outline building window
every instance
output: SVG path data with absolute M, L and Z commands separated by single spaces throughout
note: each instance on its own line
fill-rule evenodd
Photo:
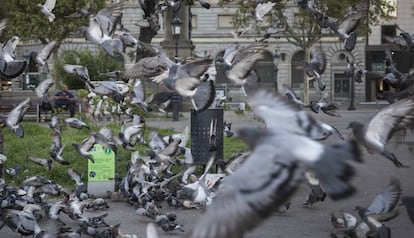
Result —
M 381 28 L 381 43 L 384 44 L 389 43 L 385 37 L 388 36 L 388 37 L 392 37 L 396 36 L 396 25 L 382 25 Z
M 233 27 L 233 22 L 232 24 L 233 16 L 231 15 L 218 15 L 218 29 L 232 29 Z
M 191 23 L 192 29 L 196 29 L 197 28 L 198 18 L 197 20 L 197 15 L 192 15 L 191 18 Z
M 299 89 L 303 88 L 304 79 L 305 75 L 304 77 L 303 63 L 305 59 L 305 55 L 304 51 L 299 51 L 293 55 L 292 59 L 291 80 L 291 87 L 294 89 Z

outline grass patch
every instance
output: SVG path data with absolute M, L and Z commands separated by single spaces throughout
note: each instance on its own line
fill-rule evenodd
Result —
M 56 182 L 66 188 L 74 188 L 74 183 L 67 173 L 67 168 L 71 167 L 79 173 L 84 174 L 83 181 L 87 183 L 87 160 L 79 155 L 73 147 L 71 143 L 81 143 L 85 138 L 89 137 L 92 131 L 96 131 L 100 130 L 90 122 L 91 130 L 83 129 L 80 130 L 69 127 L 60 122 L 62 129 L 61 141 L 65 146 L 63 154 L 63 158 L 71 163 L 68 167 L 54 162 L 52 171 L 47 171 L 47 169 L 35 164 L 27 158 L 30 156 L 39 157 L 47 159 L 50 158 L 49 152 L 53 137 L 50 129 L 47 125 L 30 122 L 22 122 L 25 134 L 24 138 L 17 137 L 12 131 L 7 128 L 2 129 L 4 141 L 3 146 L 3 154 L 7 155 L 7 160 L 3 166 L 3 170 L 4 178 L 7 183 L 18 185 L 26 178 L 35 175 L 41 175 Z M 224 137 L 223 141 L 224 155 L 224 159 L 229 159 L 233 153 L 246 149 L 246 144 L 239 139 L 234 137 Z M 130 157 L 131 151 L 125 149 L 119 145 L 116 162 L 116 172 L 121 176 L 125 176 L 127 167 L 130 161 Z M 148 139 L 148 133 L 153 130 L 158 131 L 161 136 L 164 136 L 179 132 L 169 129 L 165 129 L 151 128 L 147 127 L 144 134 L 146 139 Z M 13 168 L 17 166 L 20 166 L 20 172 L 15 176 L 11 176 L 5 172 L 6 168 Z M 107 124 L 106 126 L 112 129 L 114 135 L 118 133 L 121 125 L 115 124 Z M 146 147 L 138 144 L 135 149 L 143 153 Z M 190 147 L 190 138 L 187 144 Z

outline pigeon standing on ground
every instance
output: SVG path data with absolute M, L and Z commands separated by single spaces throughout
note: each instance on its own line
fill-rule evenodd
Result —
M 305 171 L 305 176 L 307 179 L 309 183 L 311 190 L 306 199 L 303 205 L 306 206 L 312 207 L 314 203 L 319 202 L 321 202 L 325 200 L 327 194 L 325 193 L 320 184 L 318 179 L 316 178 L 312 172 L 307 171 L 306 173 Z
M 387 106 L 383 108 L 372 117 L 367 125 L 357 121 L 350 122 L 348 128 L 352 128 L 353 135 L 358 143 L 367 148 L 368 152 L 372 154 L 377 153 L 381 154 L 394 163 L 395 167 L 407 167 L 401 163 L 393 153 L 387 150 L 386 145 L 387 143 L 397 131 L 403 131 L 413 127 L 414 119 L 414 97 L 409 98 L 403 99 Z

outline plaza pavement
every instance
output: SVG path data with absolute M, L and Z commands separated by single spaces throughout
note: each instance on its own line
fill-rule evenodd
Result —
M 410 134 L 407 138 L 408 143 L 396 144 L 394 140 L 389 143 L 389 147 L 396 155 L 403 164 L 410 166 L 410 168 L 396 168 L 390 161 L 379 155 L 370 155 L 364 150 L 364 162 L 360 164 L 353 163 L 356 169 L 356 174 L 351 183 L 357 188 L 357 192 L 351 197 L 337 201 L 333 201 L 328 198 L 323 202 L 317 203 L 310 208 L 301 206 L 310 190 L 307 185 L 303 184 L 291 199 L 291 208 L 282 215 L 275 213 L 268 219 L 253 231 L 247 234 L 244 238 L 319 238 L 328 237 L 333 230 L 329 220 L 331 212 L 338 214 L 341 210 L 350 212 L 355 215 L 354 207 L 358 205 L 367 207 L 378 193 L 382 192 L 392 177 L 398 178 L 402 183 L 403 196 L 414 196 L 414 160 L 409 145 L 414 141 L 414 137 Z M 105 221 L 113 225 L 121 223 L 121 229 L 124 233 L 136 234 L 138 238 L 144 238 L 146 224 L 151 221 L 149 218 L 136 216 L 134 207 L 124 202 L 110 202 L 111 209 L 104 211 L 90 212 L 94 214 L 110 213 Z M 338 112 L 342 117 L 333 117 L 323 114 L 315 114 L 311 112 L 316 118 L 335 126 L 347 137 L 350 131 L 346 128 L 350 120 L 367 122 L 374 113 L 385 105 L 362 105 L 358 104 L 355 111 L 348 111 L 345 104 Z M 399 206 L 400 215 L 386 224 L 391 230 L 391 238 L 407 238 L 414 237 L 414 226 L 409 219 L 405 207 Z M 202 214 L 199 210 L 179 210 L 170 208 L 166 205 L 159 210 L 163 212 L 175 212 L 178 218 L 177 223 L 183 225 L 184 230 L 189 230 Z M 233 130 L 243 126 L 263 126 L 250 111 L 240 116 L 231 111 L 224 111 L 224 120 L 233 123 Z M 174 128 L 180 132 L 186 125 L 190 126 L 190 113 L 183 113 L 179 121 L 174 122 L 169 119 L 151 119 L 146 122 L 148 126 L 158 128 Z M 174 238 L 183 237 L 183 233 L 179 231 L 171 232 L 165 232 L 158 228 L 160 238 Z M 5 227 L 0 234 L 0 237 L 20 237 L 20 235 L 11 232 L 9 228 Z M 333 137 L 328 139 L 327 143 L 336 143 L 340 140 Z

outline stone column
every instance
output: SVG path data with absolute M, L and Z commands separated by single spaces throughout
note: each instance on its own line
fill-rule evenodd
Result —
M 182 23 L 181 27 L 180 36 L 178 40 L 178 57 L 181 59 L 192 56 L 192 50 L 196 47 L 192 43 L 189 36 L 189 20 L 190 20 L 189 16 L 190 10 L 188 5 L 182 5 L 180 9 L 175 15 L 180 19 Z M 161 45 L 166 51 L 172 60 L 174 60 L 176 43 L 172 35 L 171 23 L 174 17 L 174 13 L 172 9 L 168 8 L 164 15 L 164 41 L 161 42 Z

